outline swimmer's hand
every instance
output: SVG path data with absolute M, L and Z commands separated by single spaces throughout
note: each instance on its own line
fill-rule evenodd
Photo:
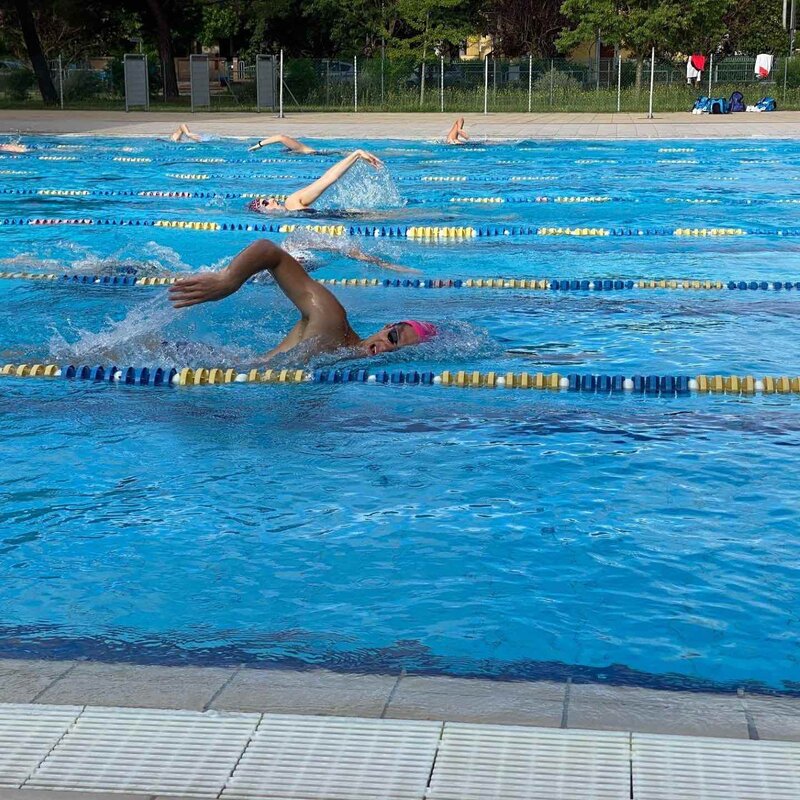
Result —
M 241 283 L 226 270 L 218 272 L 209 272 L 178 279 L 169 291 L 169 298 L 174 308 L 179 309 L 207 302 L 220 300 L 232 294 L 241 287 Z
M 383 162 L 374 155 L 362 149 L 357 149 L 354 153 L 359 157 L 368 163 L 376 169 L 379 169 L 383 167 Z

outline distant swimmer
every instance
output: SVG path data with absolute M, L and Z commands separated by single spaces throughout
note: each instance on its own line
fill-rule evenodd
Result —
M 344 358 L 355 358 L 392 352 L 402 347 L 418 345 L 437 335 L 438 331 L 433 323 L 414 320 L 404 320 L 387 324 L 379 331 L 366 338 L 361 338 L 351 327 L 345 309 L 329 290 L 309 276 L 296 259 L 269 240 L 258 240 L 238 254 L 224 270 L 178 279 L 168 292 L 174 308 L 183 308 L 207 302 L 220 300 L 234 293 L 248 280 L 260 272 L 269 271 L 284 294 L 298 308 L 301 318 L 278 345 L 258 360 L 265 363 L 279 355 L 294 351 L 299 360 L 304 362 L 317 355 L 325 353 L 341 353 Z
M 319 152 L 314 149 L 294 138 L 283 134 L 279 134 L 266 138 L 262 139 L 255 145 L 249 148 L 248 151 L 255 151 L 272 144 L 281 144 L 289 150 L 301 154 L 309 155 Z
M 247 207 L 260 213 L 268 213 L 281 210 L 298 211 L 309 209 L 316 200 L 328 189 L 344 176 L 360 159 L 377 169 L 381 169 L 384 165 L 376 156 L 359 148 L 351 153 L 339 162 L 331 167 L 317 180 L 305 187 L 289 195 L 282 204 L 273 196 L 253 200 Z
M 469 141 L 470 138 L 464 130 L 464 118 L 462 117 L 454 122 L 445 140 L 445 144 L 456 145 L 463 145 L 465 141 Z
M 30 148 L 26 145 L 18 142 L 0 143 L 0 152 L 15 154 L 24 154 L 30 152 Z
M 170 140 L 177 143 L 182 142 L 184 137 L 188 138 L 190 140 L 198 143 L 203 141 L 202 136 L 191 132 L 186 124 L 182 123 L 170 136 Z

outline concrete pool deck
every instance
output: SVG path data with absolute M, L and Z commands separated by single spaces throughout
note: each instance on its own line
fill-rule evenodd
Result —
M 2 110 L 0 114 L 0 132 L 31 134 L 79 134 L 103 136 L 163 136 L 172 132 L 180 122 L 188 122 L 194 130 L 211 135 L 254 138 L 279 133 L 318 138 L 380 139 L 385 138 L 435 140 L 444 137 L 456 113 L 331 113 L 291 112 L 282 120 L 269 113 L 203 113 L 155 112 Z M 744 113 L 722 116 L 692 115 L 687 112 L 662 113 L 649 121 L 644 113 L 599 114 L 595 113 L 475 113 L 466 115 L 466 129 L 474 140 L 491 139 L 698 139 L 742 138 L 800 139 L 800 111 L 778 111 L 766 114 Z
M 800 698 L 653 690 L 566 682 L 512 682 L 413 675 L 358 675 L 319 669 L 300 671 L 274 669 L 167 667 L 81 661 L 38 661 L 0 659 L 0 800 L 49 800 L 112 797 L 131 800 L 164 797 L 360 800 L 459 800 L 499 798 L 503 800 L 635 798 L 679 798 L 683 800 L 796 799 L 800 794 Z
M 800 697 L 753 695 L 742 690 L 728 694 L 654 690 L 630 686 L 548 681 L 502 681 L 407 674 L 357 674 L 318 669 L 301 670 L 206 667 L 172 667 L 98 662 L 0 659 L 0 703 L 107 706 L 237 712 L 355 716 L 368 718 L 429 719 L 471 723 L 521 725 L 753 739 L 800 741 Z

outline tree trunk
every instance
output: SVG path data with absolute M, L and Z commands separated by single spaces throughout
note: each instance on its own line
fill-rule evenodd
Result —
M 158 49 L 162 64 L 165 100 L 177 100 L 179 96 L 177 77 L 175 67 L 170 26 L 159 0 L 147 0 L 147 5 L 151 12 L 156 23 L 156 34 Z
M 638 93 L 641 89 L 642 83 L 643 70 L 644 62 L 644 56 L 639 54 L 636 58 L 635 86 Z
M 28 0 L 15 0 L 15 4 L 20 23 L 20 26 L 33 70 L 37 80 L 42 98 L 46 105 L 55 105 L 59 104 L 59 98 L 53 83 L 42 47 L 33 16 Z

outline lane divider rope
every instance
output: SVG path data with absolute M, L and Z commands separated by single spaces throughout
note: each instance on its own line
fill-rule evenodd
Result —
M 179 228 L 208 231 L 243 231 L 289 233 L 298 230 L 307 230 L 329 235 L 401 238 L 427 240 L 533 236 L 608 237 L 722 237 L 750 235 L 788 237 L 800 236 L 800 228 L 746 230 L 742 228 L 723 227 L 705 228 L 661 227 L 657 228 L 545 227 L 522 225 L 500 226 L 451 226 L 443 227 L 419 225 L 406 226 L 378 225 L 311 225 L 291 223 L 272 223 L 268 224 L 201 221 L 119 218 L 38 218 L 7 218 L 0 220 L 0 226 L 44 226 L 67 225 L 90 226 L 134 226 Z
M 328 286 L 436 289 L 514 289 L 569 292 L 584 291 L 664 290 L 713 291 L 736 290 L 763 291 L 800 290 L 800 281 L 733 281 L 682 279 L 618 279 L 604 278 L 582 279 L 524 278 L 502 278 L 436 279 L 320 278 L 318 282 Z M 0 280 L 19 280 L 56 282 L 73 285 L 161 286 L 174 284 L 180 278 L 193 276 L 197 273 L 165 274 L 145 276 L 80 273 L 46 273 L 26 271 L 0 271 Z M 270 285 L 260 281 L 248 281 L 257 285 Z
M 88 189 L 53 188 L 45 189 L 16 188 L 0 188 L 0 195 L 23 196 L 94 197 L 190 198 L 235 199 L 245 199 L 275 197 L 283 200 L 288 195 L 271 192 L 229 192 L 174 190 Z M 558 204 L 637 203 L 643 202 L 638 198 L 603 195 L 541 195 L 537 196 L 481 196 L 449 197 L 448 202 L 454 204 L 533 204 L 554 203 Z M 713 198 L 665 197 L 662 202 L 674 204 L 711 205 L 800 205 L 800 198 Z M 406 201 L 406 205 L 438 205 L 443 201 L 439 198 L 411 198 Z M 209 176 L 194 176 L 203 179 Z
M 254 369 L 241 371 L 234 368 L 212 367 L 157 368 L 104 365 L 7 364 L 0 366 L 0 377 L 58 378 L 96 383 L 115 383 L 144 386 L 192 386 L 240 383 L 305 383 L 328 384 L 361 383 L 425 386 L 432 385 L 474 388 L 536 389 L 601 394 L 627 393 L 654 396 L 676 396 L 692 394 L 753 395 L 758 394 L 800 394 L 800 376 L 766 376 L 758 378 L 751 375 L 636 375 L 584 374 L 489 372 L 466 370 L 434 372 L 345 369 L 292 370 Z

